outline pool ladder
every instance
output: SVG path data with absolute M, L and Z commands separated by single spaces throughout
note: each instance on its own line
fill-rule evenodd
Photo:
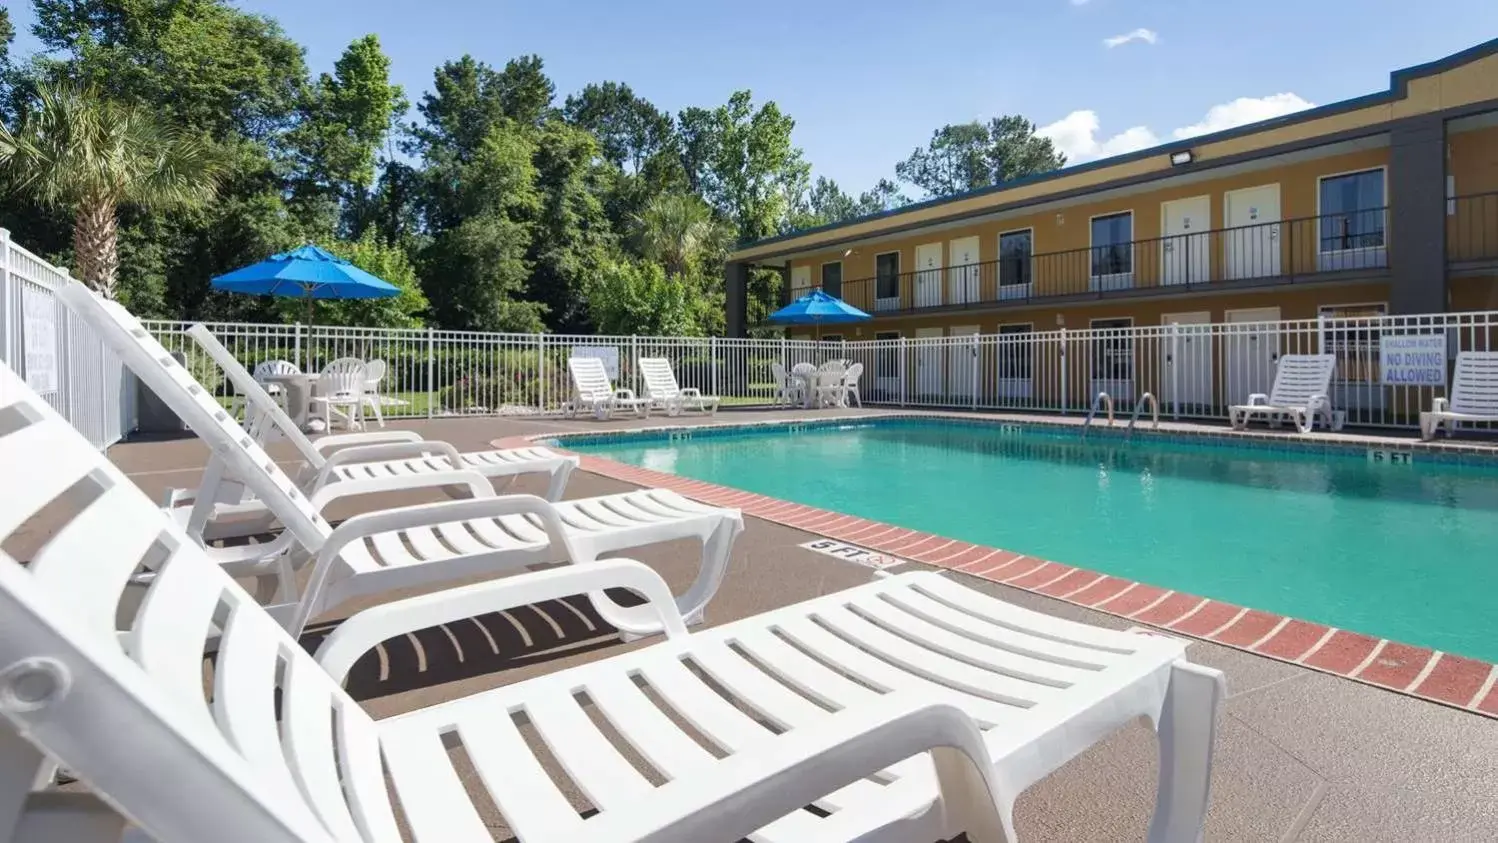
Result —
M 1092 423 L 1101 405 L 1106 404 L 1107 414 L 1107 423 L 1110 429 L 1113 425 L 1114 415 L 1114 406 L 1112 398 L 1104 391 L 1099 391 L 1093 401 L 1084 423 L 1083 437 Z
M 1135 404 L 1127 430 L 1126 439 L 1132 437 L 1132 433 L 1143 408 L 1146 403 L 1150 405 L 1152 412 L 1152 429 L 1158 430 L 1159 420 L 1159 407 L 1157 399 L 1149 392 L 1144 392 L 1139 401 Z

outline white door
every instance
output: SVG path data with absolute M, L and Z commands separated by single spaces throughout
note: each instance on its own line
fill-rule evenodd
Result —
M 1211 314 L 1204 311 L 1166 314 L 1162 318 L 1162 324 L 1167 326 L 1161 351 L 1160 403 L 1162 414 L 1203 414 L 1212 406 L 1213 386 Z
M 942 289 L 943 243 L 931 243 L 918 246 L 915 251 L 916 270 L 914 298 L 914 306 L 918 308 L 936 306 L 943 304 Z
M 1030 399 L 1033 394 L 1033 380 L 1035 343 L 1028 335 L 1032 333 L 1032 326 L 1028 324 L 999 325 L 995 349 L 996 382 L 997 394 L 1001 401 Z
M 1162 203 L 1161 284 L 1186 284 L 1209 281 L 1211 198 L 1205 195 Z
M 900 381 L 901 363 L 899 357 L 899 345 L 900 333 L 896 331 L 875 333 L 875 340 L 879 343 L 874 354 L 874 367 L 873 378 L 875 393 L 880 400 L 891 401 L 898 399 L 900 391 Z
M 1281 272 L 1281 257 L 1280 192 L 1277 184 L 1226 192 L 1224 199 L 1224 214 L 1226 230 L 1223 234 L 1225 278 L 1229 280 L 1278 276 Z
M 947 394 L 952 400 L 947 403 L 970 403 L 974 395 L 977 373 L 976 346 L 973 339 L 979 332 L 979 326 L 969 325 L 949 328 L 949 337 L 955 338 L 948 347 L 948 372 Z
M 1268 394 L 1271 390 L 1279 355 L 1278 321 L 1280 317 L 1280 309 L 1275 307 L 1227 311 L 1223 337 L 1226 387 L 1225 402 L 1230 405 L 1247 403 L 1248 395 L 1256 393 Z
M 791 272 L 791 301 L 810 292 L 811 282 L 811 266 L 794 266 Z
M 940 344 L 930 341 L 942 337 L 944 331 L 940 328 L 920 328 L 915 331 L 916 347 L 914 354 L 915 376 L 915 395 L 919 401 L 933 403 L 937 402 L 941 397 L 943 380 L 943 349 Z
M 948 245 L 949 267 L 948 274 L 949 302 L 955 304 L 969 303 L 979 301 L 979 249 L 980 237 L 972 236 L 951 240 Z

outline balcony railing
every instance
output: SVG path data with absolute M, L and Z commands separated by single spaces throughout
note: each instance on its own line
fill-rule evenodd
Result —
M 920 310 L 931 308 L 967 308 L 1052 299 L 1108 297 L 1139 291 L 1167 292 L 1192 290 L 1230 283 L 1292 283 L 1336 273 L 1379 271 L 1388 267 L 1388 210 L 1383 207 L 1241 227 L 1213 230 L 943 268 L 846 281 L 827 291 L 870 313 Z M 794 297 L 810 290 L 794 289 L 787 292 Z
M 1468 263 L 1490 261 L 1498 261 L 1498 191 L 1457 197 L 1447 200 L 1447 260 L 1452 263 Z

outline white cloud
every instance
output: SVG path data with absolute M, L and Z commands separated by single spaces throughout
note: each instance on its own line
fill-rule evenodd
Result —
M 1313 107 L 1312 103 L 1293 93 L 1286 92 L 1257 98 L 1241 97 L 1226 103 L 1214 105 L 1200 122 L 1173 130 L 1173 138 L 1181 139 L 1220 131 L 1281 116 Z
M 1104 46 L 1110 49 L 1133 42 L 1141 42 L 1153 45 L 1159 42 L 1159 34 L 1152 30 L 1141 27 L 1124 34 L 1103 39 Z
M 1051 139 L 1072 164 L 1128 153 L 1161 144 L 1162 138 L 1145 125 L 1134 126 L 1112 135 L 1101 134 L 1101 120 L 1094 110 L 1077 110 L 1054 122 L 1039 128 L 1037 134 Z M 1169 136 L 1174 139 L 1182 139 L 1215 132 L 1281 116 L 1312 107 L 1311 103 L 1293 93 L 1281 93 L 1258 98 L 1242 97 L 1211 107 L 1200 121 L 1173 130 Z
M 1135 126 L 1113 136 L 1099 139 L 1100 121 L 1096 112 L 1091 110 L 1074 111 L 1057 121 L 1039 128 L 1037 134 L 1051 139 L 1066 156 L 1069 163 L 1076 163 L 1126 153 L 1158 144 L 1159 140 L 1150 129 L 1144 126 Z

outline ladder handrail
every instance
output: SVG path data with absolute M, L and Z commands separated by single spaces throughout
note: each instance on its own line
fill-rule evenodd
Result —
M 1114 417 L 1114 406 L 1112 398 L 1104 391 L 1099 391 L 1093 401 L 1084 423 L 1083 436 L 1090 426 L 1101 404 L 1106 404 L 1107 412 L 1107 423 L 1109 427 L 1113 427 Z
M 1140 414 L 1146 402 L 1152 407 L 1152 429 L 1158 430 L 1159 420 L 1159 407 L 1157 398 L 1150 392 L 1146 391 L 1140 397 L 1134 407 L 1128 427 L 1127 439 L 1131 436 Z

